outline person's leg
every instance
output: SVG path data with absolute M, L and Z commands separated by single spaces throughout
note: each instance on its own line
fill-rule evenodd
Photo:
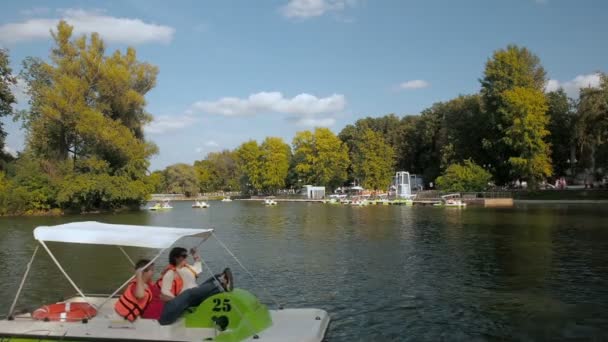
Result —
M 184 291 L 172 300 L 165 303 L 159 322 L 162 325 L 171 324 L 176 321 L 187 308 L 200 305 L 203 301 L 211 296 L 224 291 L 232 289 L 233 279 L 232 274 L 229 268 L 226 268 L 222 274 L 218 274 L 213 277 L 211 277 L 196 287 Z M 224 282 L 223 284 L 219 282 Z
M 192 295 L 190 301 L 191 306 L 196 306 L 200 305 L 203 301 L 211 296 L 224 291 L 221 283 L 217 283 L 221 280 L 220 275 L 216 275 L 215 279 L 212 277 L 208 279 L 204 282 L 200 284 L 196 287 L 191 289 L 192 291 Z
M 192 298 L 194 298 L 193 289 L 189 289 L 184 291 L 173 299 L 165 303 L 160 319 L 158 320 L 161 325 L 166 325 L 174 323 L 189 306 L 192 301 Z

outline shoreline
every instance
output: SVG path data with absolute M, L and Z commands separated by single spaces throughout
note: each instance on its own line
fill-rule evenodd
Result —
M 534 200 L 514 199 L 514 204 L 571 204 L 608 204 L 608 200 L 588 200 L 584 199 L 570 200 L 566 199 L 560 200 Z

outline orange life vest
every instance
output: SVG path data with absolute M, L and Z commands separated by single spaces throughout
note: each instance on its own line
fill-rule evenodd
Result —
M 145 309 L 152 299 L 152 293 L 150 289 L 146 286 L 144 298 L 138 299 L 134 294 L 136 285 L 136 281 L 134 281 L 129 284 L 127 288 L 119 299 L 115 305 L 115 310 L 119 315 L 132 322 L 142 315 Z
M 157 286 L 162 289 L 162 282 L 163 278 L 167 271 L 172 270 L 174 274 L 173 282 L 171 288 L 171 293 L 175 296 L 176 296 L 181 293 L 181 292 L 183 288 L 183 280 L 179 274 L 176 267 L 174 265 L 170 264 L 169 264 L 161 274 L 159 278 L 156 283 L 156 287 Z

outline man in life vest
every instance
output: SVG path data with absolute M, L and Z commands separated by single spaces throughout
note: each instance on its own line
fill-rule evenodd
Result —
M 154 264 L 150 264 L 150 260 L 142 259 L 135 264 L 135 275 L 134 279 L 127 287 L 115 305 L 115 310 L 119 315 L 132 322 L 139 317 L 153 319 L 159 319 L 165 303 L 160 298 L 160 289 L 153 285 L 152 278 L 154 271 Z
M 233 280 L 231 271 L 227 267 L 221 274 L 217 274 L 198 285 L 196 280 L 202 271 L 202 265 L 199 257 L 194 249 L 189 250 L 195 261 L 193 265 L 187 264 L 188 251 L 181 247 L 175 247 L 170 251 L 169 258 L 169 264 L 162 273 L 155 286 L 160 289 L 160 298 L 165 302 L 159 322 L 162 325 L 170 324 L 176 321 L 183 312 L 189 307 L 198 306 L 205 299 L 215 294 L 226 291 L 231 291 L 233 287 Z

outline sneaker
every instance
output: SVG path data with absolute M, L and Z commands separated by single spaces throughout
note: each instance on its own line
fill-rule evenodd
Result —
M 230 269 L 231 268 L 225 268 L 223 272 L 223 277 L 225 281 L 223 285 L 224 285 L 224 287 L 225 291 L 229 292 L 233 290 L 234 282 L 232 273 Z

